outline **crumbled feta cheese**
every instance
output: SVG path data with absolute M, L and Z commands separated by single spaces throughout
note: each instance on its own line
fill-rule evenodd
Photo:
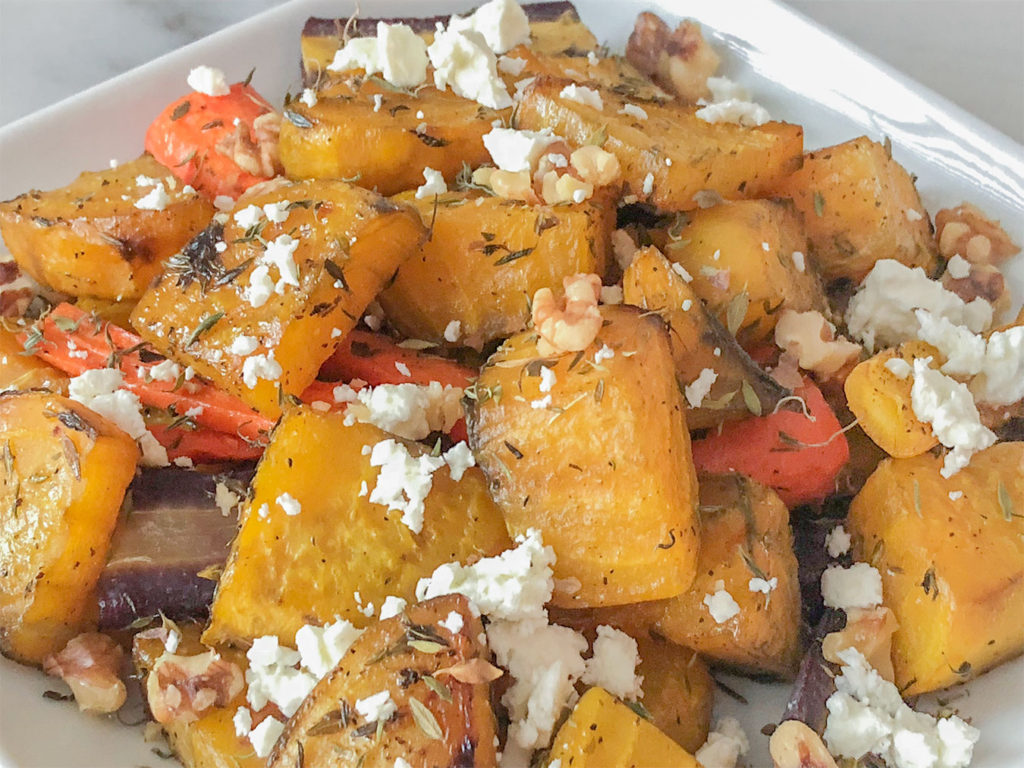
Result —
M 193 90 L 214 97 L 224 96 L 230 94 L 230 88 L 227 82 L 225 74 L 222 70 L 204 65 L 192 68 L 187 78 L 187 84 Z
M 252 389 L 256 387 L 259 379 L 278 381 L 284 370 L 274 358 L 274 352 L 263 355 L 254 355 L 244 360 L 242 369 L 243 381 L 248 389 Z
M 150 380 L 154 381 L 169 382 L 167 383 L 175 382 L 180 374 L 180 366 L 176 363 L 170 360 L 165 360 L 148 368 L 148 375 Z
M 264 758 L 268 756 L 284 730 L 284 723 L 272 716 L 268 716 L 259 723 L 248 735 L 249 740 L 253 747 L 257 757 Z
M 369 74 L 381 74 L 386 81 L 400 88 L 412 88 L 425 81 L 427 66 L 427 54 L 425 42 L 407 24 L 389 24 L 378 21 L 376 37 L 356 38 L 350 39 L 343 48 L 339 49 L 327 69 L 331 71 L 343 71 L 351 69 L 363 69 Z
M 464 618 L 458 611 L 451 611 L 444 620 L 440 622 L 440 626 L 455 634 L 459 633 L 462 629 L 464 625 Z
M 504 128 L 493 128 L 489 133 L 484 135 L 483 142 L 496 166 L 501 170 L 512 172 L 531 171 L 539 159 L 550 145 L 563 140 L 548 129 L 539 132 Z
M 252 718 L 250 710 L 244 707 L 239 707 L 236 711 L 233 717 L 233 723 L 236 735 L 240 738 L 247 738 L 252 728 Z
M 748 580 L 748 588 L 750 592 L 761 593 L 768 595 L 778 586 L 778 577 L 773 577 L 767 580 L 756 576 Z
M 426 455 L 412 456 L 405 445 L 390 439 L 379 442 L 373 447 L 370 457 L 370 466 L 380 467 L 375 486 L 369 497 L 370 502 L 384 505 L 389 509 L 402 512 L 401 522 L 418 535 L 422 530 L 424 519 L 424 501 L 432 488 L 432 473 L 446 464 L 443 458 Z
M 422 199 L 446 193 L 448 190 L 443 174 L 429 167 L 424 167 L 423 174 L 425 179 L 425 183 L 416 189 L 415 195 L 416 199 Z
M 186 456 L 181 456 L 173 459 L 172 463 L 176 466 L 184 468 L 191 468 L 195 465 L 192 459 Z
M 642 120 L 648 120 L 648 113 L 642 108 L 637 105 L 627 103 L 619 110 L 618 114 L 621 114 L 629 116 Z
M 735 768 L 739 757 L 747 754 L 750 748 L 749 741 L 738 720 L 732 717 L 724 717 L 717 722 L 714 728 L 708 735 L 706 742 L 693 755 L 703 768 Z
M 500 72 L 508 74 L 514 77 L 518 77 L 526 66 L 528 62 L 522 58 L 503 56 L 498 57 L 497 67 Z
M 546 618 L 545 605 L 550 599 L 554 585 L 552 572 L 555 556 L 551 547 L 544 545 L 541 535 L 536 529 L 530 529 L 525 536 L 516 537 L 517 546 L 494 557 L 484 558 L 469 566 L 450 563 L 439 566 L 432 575 L 419 581 L 416 590 L 417 599 L 421 601 L 442 595 L 456 593 L 466 595 L 475 611 L 493 618 L 512 621 Z
M 930 367 L 931 357 L 914 360 L 914 379 L 911 389 L 911 406 L 918 419 L 931 425 L 933 434 L 943 446 L 952 449 L 946 456 L 940 474 L 947 478 L 967 466 L 973 453 L 988 448 L 996 442 L 996 435 L 981 423 L 976 404 L 967 386 Z
M 374 106 L 373 110 L 375 113 L 380 111 L 383 104 L 383 94 L 374 94 L 373 97 Z
M 263 206 L 263 211 L 268 220 L 274 223 L 282 223 L 286 221 L 290 214 L 291 210 L 291 204 L 287 199 L 273 203 L 268 203 Z
M 924 218 L 922 213 L 913 208 L 909 208 L 904 211 L 906 219 L 910 222 L 915 222 L 920 221 Z
M 250 275 L 249 284 L 243 292 L 243 298 L 254 308 L 262 307 L 274 292 L 275 284 L 269 273 L 269 267 L 261 263 L 255 267 Z
M 133 204 L 136 209 L 146 210 L 163 211 L 172 200 L 167 193 L 162 182 L 158 182 L 156 186 L 148 193 Z
M 468 469 L 476 465 L 475 458 L 467 443 L 462 440 L 442 454 L 442 457 L 449 468 L 450 475 L 454 482 L 459 482 Z
M 684 282 L 689 283 L 693 281 L 693 277 L 680 263 L 674 262 L 671 265 L 672 271 L 678 275 Z
M 234 213 L 233 216 L 234 221 L 241 227 L 247 230 L 257 225 L 262 219 L 264 214 L 261 208 L 255 205 L 249 205 L 244 208 Z
M 238 335 L 232 342 L 226 351 L 230 354 L 244 357 L 254 352 L 259 346 L 256 337 L 243 335 Z
M 710 614 L 716 623 L 722 624 L 740 613 L 740 607 L 730 593 L 726 590 L 721 581 L 716 584 L 717 590 L 712 594 L 705 594 L 702 602 L 707 607 Z
M 214 245 L 216 253 L 224 253 L 227 249 L 227 244 L 223 241 L 219 241 Z
M 490 0 L 466 18 L 452 16 L 449 21 L 448 30 L 457 32 L 474 31 L 483 37 L 487 45 L 494 53 L 502 54 L 521 44 L 530 42 L 530 29 L 528 17 L 522 8 L 513 0 Z M 517 76 L 518 71 L 510 73 Z
M 642 685 L 643 677 L 636 674 L 636 669 L 640 662 L 637 644 L 635 640 L 627 634 L 610 626 L 600 625 L 597 629 L 597 637 L 594 642 L 592 657 L 586 661 L 586 669 L 581 679 L 583 683 L 603 688 L 613 695 L 624 700 L 638 700 L 643 696 Z
M 105 368 L 84 371 L 81 375 L 71 378 L 68 384 L 69 395 L 71 399 L 84 405 L 115 424 L 137 442 L 141 450 L 143 464 L 149 466 L 168 466 L 170 462 L 165 449 L 148 430 L 142 415 L 142 405 L 137 395 L 122 388 L 123 374 L 119 369 Z
M 883 599 L 881 576 L 877 569 L 867 563 L 859 562 L 847 568 L 840 566 L 829 566 L 821 576 L 821 594 L 827 607 L 844 609 L 857 608 L 870 608 L 881 604 Z
M 899 379 L 906 379 L 912 372 L 912 368 L 909 362 L 902 358 L 896 357 L 886 361 L 884 367 Z
M 232 491 L 224 482 L 217 482 L 215 488 L 214 502 L 223 516 L 227 517 L 236 509 L 241 500 L 240 496 Z
M 956 501 L 963 497 L 963 491 L 950 491 L 948 494 L 949 499 L 952 501 Z
M 750 100 L 750 94 L 748 90 L 737 83 L 726 77 L 709 77 L 706 82 L 707 86 L 711 93 L 711 101 L 716 102 L 725 101 L 730 99 L 743 100 Z
M 296 632 L 295 641 L 300 658 L 300 664 L 319 680 L 335 667 L 354 642 L 360 637 L 364 630 L 356 628 L 345 619 L 321 627 L 313 625 L 305 625 Z
M 403 758 L 399 757 L 395 760 L 393 768 L 412 768 L 414 767 Z
M 298 100 L 310 108 L 315 107 L 318 102 L 318 97 L 315 89 L 311 88 L 305 88 Z
M 260 519 L 266 519 L 269 515 L 269 505 L 265 503 L 257 509 L 257 514 Z
M 397 711 L 397 705 L 392 701 L 389 690 L 384 690 L 365 698 L 356 700 L 355 705 L 356 712 L 363 716 L 369 722 L 380 722 L 389 720 Z
M 762 250 L 765 252 L 770 252 L 771 248 L 769 243 L 767 242 L 762 242 L 761 247 L 762 245 Z
M 451 320 L 446 326 L 443 333 L 444 339 L 450 343 L 456 343 L 459 339 L 461 328 L 461 321 L 457 320 Z
M 734 99 L 711 103 L 700 108 L 694 113 L 696 117 L 710 123 L 719 123 L 723 122 L 734 123 L 747 127 L 759 126 L 771 120 L 770 115 L 764 107 L 756 103 Z
M 912 710 L 902 699 L 896 686 L 879 675 L 856 648 L 852 647 L 837 652 L 842 664 L 842 673 L 835 678 L 836 690 L 827 701 L 828 716 L 824 733 L 824 741 L 832 755 L 857 759 L 868 753 L 879 755 L 891 768 L 966 768 L 970 763 L 974 746 L 980 733 L 956 715 L 940 719 Z
M 214 198 L 214 205 L 217 210 L 223 213 L 234 209 L 235 199 L 227 195 L 219 195 Z M 222 224 L 226 223 L 226 218 L 217 218 L 222 215 L 220 213 L 213 218 Z
M 845 554 L 850 550 L 851 542 L 851 535 L 845 530 L 844 526 L 840 524 L 835 527 L 826 535 L 825 542 L 826 550 L 831 558 L 838 558 Z
M 557 380 L 557 376 L 554 370 L 546 366 L 541 366 L 539 390 L 541 392 L 551 392 L 553 387 Z
M 954 279 L 965 279 L 969 277 L 971 268 L 970 262 L 969 262 L 959 254 L 955 254 L 948 262 L 946 266 L 946 270 L 950 277 Z
M 684 387 L 684 393 L 688 403 L 693 408 L 699 408 L 708 395 L 718 376 L 717 372 L 710 368 L 704 368 L 694 381 Z
M 966 303 L 954 293 L 945 289 L 938 281 L 930 280 L 921 267 L 909 268 L 895 260 L 883 259 L 877 262 L 849 303 L 845 318 L 850 334 L 864 344 L 870 353 L 878 346 L 893 346 L 916 337 L 920 329 L 915 309 L 927 309 L 933 316 L 945 318 L 955 325 L 965 326 L 978 334 L 989 327 L 992 321 L 992 306 L 981 298 Z
M 263 264 L 270 265 L 277 267 L 280 276 L 275 286 L 275 292 L 279 294 L 283 293 L 284 286 L 289 285 L 299 288 L 298 271 L 294 258 L 294 254 L 299 244 L 299 240 L 286 234 L 282 234 L 266 244 L 265 250 L 260 259 Z
M 334 393 L 336 402 L 355 402 L 347 411 L 362 423 L 370 423 L 393 434 L 412 440 L 422 440 L 434 431 L 448 432 L 463 414 L 461 403 L 463 389 L 448 385 L 444 386 L 435 381 L 425 386 L 409 383 L 394 385 L 386 384 L 375 387 L 368 387 L 356 392 L 346 385 L 336 387 Z
M 497 71 L 497 61 L 494 53 L 487 45 L 485 38 L 474 30 L 458 31 L 450 30 L 437 32 L 433 42 L 427 50 L 430 62 L 435 67 L 434 76 L 435 85 L 439 90 L 449 86 L 455 94 L 495 109 L 503 109 L 512 105 L 512 99 Z
M 595 366 L 600 365 L 603 361 L 614 358 L 615 352 L 607 344 L 603 344 L 601 348 L 595 353 L 594 364 Z
M 599 91 L 585 86 L 581 86 L 574 83 L 566 86 L 559 93 L 560 97 L 595 109 L 602 112 L 604 108 L 603 100 Z
M 806 268 L 805 255 L 799 251 L 794 251 L 791 255 L 795 267 L 799 273 L 804 273 Z
M 644 195 L 649 195 L 652 193 L 654 185 L 654 177 L 653 173 L 648 172 L 643 180 L 642 191 Z
M 407 601 L 401 598 L 394 596 L 387 596 L 381 606 L 379 618 L 383 620 L 399 615 L 404 611 L 407 606 Z
M 623 287 L 616 285 L 611 286 L 601 286 L 600 303 L 607 305 L 615 305 L 622 304 L 624 300 L 623 291 Z
M 540 398 L 536 399 L 530 401 L 531 408 L 535 410 L 542 410 L 550 407 L 553 401 L 550 393 Z
M 277 497 L 276 502 L 285 512 L 286 515 L 291 516 L 298 515 L 301 511 L 301 506 L 300 502 L 288 493 L 284 493 Z

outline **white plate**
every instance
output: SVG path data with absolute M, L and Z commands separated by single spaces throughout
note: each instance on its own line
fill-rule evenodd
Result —
M 863 135 L 892 138 L 895 157 L 919 177 L 918 187 L 930 212 L 968 199 L 1004 223 L 1018 243 L 1024 240 L 1024 148 L 938 96 L 771 0 L 658 2 L 627 0 L 576 0 L 582 16 L 599 38 L 621 51 L 638 11 L 657 7 L 667 17 L 691 16 L 701 21 L 723 55 L 723 73 L 749 87 L 774 116 L 804 125 L 808 149 Z M 241 79 L 255 65 L 254 85 L 273 102 L 298 85 L 300 28 L 308 15 L 344 16 L 352 11 L 352 0 L 294 0 L 0 129 L 0 199 L 8 199 L 28 189 L 65 185 L 83 169 L 103 169 L 111 158 L 125 161 L 141 153 L 144 129 L 167 102 L 183 93 L 188 69 L 199 62 L 222 67 L 233 81 Z M 51 686 L 41 674 L 0 659 L 0 766 L 63 766 L 79 768 L 157 766 L 164 762 L 142 741 L 141 730 L 78 714 L 72 705 L 43 700 L 40 694 Z M 1024 660 L 1018 659 L 968 685 L 952 704 L 983 731 L 973 762 L 976 768 L 1002 768 L 1020 764 L 1024 750 Z M 728 680 L 751 701 L 743 706 L 720 694 L 718 710 L 739 716 L 754 744 L 749 766 L 770 765 L 760 727 L 780 717 L 789 687 L 759 685 L 743 679 Z M 428 3 L 421 0 L 364 0 L 363 14 L 386 16 L 423 15 L 466 10 L 472 1 Z M 1018 258 L 1009 275 L 1018 304 L 1024 292 L 1024 259 Z

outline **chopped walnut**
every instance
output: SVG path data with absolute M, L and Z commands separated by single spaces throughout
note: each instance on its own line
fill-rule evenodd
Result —
M 244 686 L 243 673 L 237 665 L 221 658 L 214 650 L 195 656 L 182 656 L 165 653 L 158 658 L 147 678 L 146 685 L 148 702 L 155 721 L 165 724 L 175 721 L 186 722 L 197 720 L 202 713 L 213 706 L 224 707 L 241 692 Z
M 825 659 L 836 664 L 842 663 L 838 655 L 841 651 L 851 647 L 856 648 L 881 677 L 891 682 L 895 679 L 891 655 L 892 635 L 899 626 L 891 610 L 883 606 L 869 609 L 848 609 L 845 629 L 825 635 L 822 644 L 822 652 Z
M 779 725 L 772 734 L 769 744 L 769 750 L 775 768 L 837 768 L 837 764 L 823 743 L 819 735 L 803 722 L 796 720 L 787 720 Z
M 43 662 L 43 669 L 48 674 L 62 679 L 71 689 L 80 710 L 98 713 L 109 713 L 117 711 L 126 701 L 126 688 L 119 675 L 123 657 L 122 649 L 108 636 L 98 633 L 83 633 L 70 640 L 63 650 L 46 658 Z
M 253 121 L 251 131 L 244 122 L 239 122 L 234 133 L 224 137 L 215 147 L 215 151 L 232 159 L 240 169 L 254 176 L 269 178 L 279 175 L 283 170 L 279 155 L 278 144 L 281 116 L 275 112 L 268 112 L 258 117 Z
M 1020 251 L 1020 247 L 1014 243 L 999 222 L 988 218 L 975 205 L 963 203 L 958 207 L 939 211 L 935 217 L 935 222 L 940 254 L 947 260 L 958 254 L 973 264 L 985 264 L 998 265 Z
M 1010 295 L 1006 288 L 1005 278 L 999 268 L 993 264 L 983 263 L 970 263 L 968 276 L 961 278 L 954 277 L 949 270 L 942 276 L 942 285 L 968 303 L 977 298 L 981 298 L 993 305 L 994 316 L 998 317 L 1010 305 Z
M 819 311 L 798 312 L 784 309 L 780 314 L 775 330 L 775 343 L 781 349 L 796 356 L 799 367 L 825 378 L 830 378 L 852 363 L 858 361 L 861 351 L 861 346 L 842 337 L 836 338 L 835 329 Z
M 720 63 L 719 56 L 703 37 L 700 25 L 690 20 L 684 21 L 673 31 L 655 14 L 644 12 L 639 14 L 626 48 L 626 59 L 663 88 L 673 93 L 681 100 L 688 103 L 696 103 L 698 99 L 707 98 L 710 94 L 707 84 L 708 77 L 714 75 Z
M 563 283 L 565 295 L 561 302 L 556 301 L 551 290 L 547 288 L 539 289 L 534 295 L 532 305 L 532 317 L 534 325 L 540 337 L 538 341 L 538 352 L 542 355 L 559 354 L 584 350 L 595 340 L 602 324 L 602 318 L 597 307 L 601 289 L 601 279 L 595 274 L 578 274 L 564 279 Z

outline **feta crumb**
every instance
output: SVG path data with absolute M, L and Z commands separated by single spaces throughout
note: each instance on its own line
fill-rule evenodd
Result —
M 373 97 L 374 106 L 373 110 L 375 113 L 380 111 L 383 103 L 383 94 L 374 94 Z
M 380 467 L 375 486 L 369 497 L 370 502 L 384 505 L 389 509 L 402 512 L 401 522 L 418 535 L 422 530 L 424 519 L 424 502 L 432 487 L 432 473 L 446 464 L 443 458 L 426 455 L 412 456 L 404 445 L 389 438 L 374 445 L 370 457 L 370 466 Z
M 765 252 L 770 252 L 771 248 L 769 243 L 767 242 L 762 242 L 761 247 L 762 245 L 762 250 Z
M 850 551 L 851 542 L 851 535 L 845 530 L 844 526 L 840 524 L 835 527 L 826 535 L 825 542 L 826 550 L 831 558 L 838 558 Z
M 636 674 L 636 669 L 640 662 L 637 642 L 627 634 L 610 626 L 600 625 L 597 629 L 597 636 L 593 644 L 593 653 L 591 658 L 586 661 L 586 668 L 581 679 L 583 683 L 603 688 L 613 695 L 624 700 L 638 700 L 643 696 L 642 685 L 643 677 Z
M 384 690 L 365 698 L 356 700 L 355 705 L 355 710 L 369 722 L 379 722 L 389 720 L 397 711 L 397 707 L 391 698 L 389 691 Z
M 259 379 L 278 381 L 284 370 L 274 358 L 274 352 L 263 355 L 254 355 L 244 360 L 242 369 L 243 381 L 248 389 L 252 389 L 256 387 Z
M 380 73 L 384 80 L 400 88 L 412 88 L 425 81 L 427 66 L 427 51 L 425 42 L 406 24 L 389 24 L 378 21 L 376 37 L 353 38 L 348 40 L 345 46 L 337 51 L 331 63 L 326 68 L 331 71 L 345 71 L 351 69 L 363 69 L 369 74 Z
M 883 598 L 881 576 L 877 569 L 867 563 L 859 562 L 847 568 L 840 566 L 829 566 L 821 576 L 821 591 L 825 606 L 847 610 L 851 608 L 870 608 L 881 604 Z
M 615 352 L 607 344 L 603 344 L 601 348 L 595 353 L 594 364 L 596 366 L 601 365 L 599 364 L 605 360 L 614 358 Z
M 451 611 L 444 620 L 440 622 L 440 625 L 454 634 L 458 634 L 462 629 L 464 625 L 464 618 L 458 611 Z
M 937 719 L 927 714 L 914 711 L 902 699 L 898 688 L 878 674 L 856 648 L 850 647 L 838 652 L 842 667 L 841 674 L 835 677 L 836 690 L 826 702 L 828 714 L 823 738 L 830 752 L 837 757 L 858 758 L 869 753 L 877 754 L 892 768 L 964 768 L 970 764 L 974 745 L 981 734 L 957 716 Z
M 232 342 L 226 351 L 230 354 L 244 357 L 254 352 L 259 346 L 255 336 L 238 335 Z
M 963 497 L 963 491 L 950 491 L 948 494 L 949 499 L 952 501 L 956 501 Z
M 243 298 L 254 308 L 261 308 L 274 292 L 275 284 L 269 273 L 269 267 L 264 264 L 260 264 L 255 267 L 250 275 L 249 284 L 243 291 Z
M 553 387 L 557 380 L 557 376 L 554 370 L 546 366 L 541 366 L 539 390 L 541 392 L 551 392 Z
M 277 497 L 276 502 L 285 512 L 286 515 L 291 516 L 298 515 L 301 511 L 301 503 L 287 492 Z
M 146 210 L 163 211 L 171 201 L 171 199 L 166 192 L 163 182 L 158 182 L 156 186 L 148 193 L 133 204 L 136 209 Z
M 623 288 L 617 284 L 612 286 L 601 286 L 600 303 L 607 305 L 615 305 L 622 304 L 624 300 L 623 292 Z
M 172 463 L 176 466 L 184 468 L 192 468 L 194 464 L 192 459 L 186 456 L 181 456 L 173 459 Z
M 748 580 L 748 590 L 755 593 L 762 593 L 768 596 L 778 585 L 778 577 L 773 577 L 767 580 L 756 576 Z
M 794 251 L 791 256 L 795 267 L 799 273 L 804 273 L 806 268 L 805 255 L 799 251 Z
M 316 91 L 312 88 L 305 88 L 298 100 L 310 108 L 315 107 L 318 102 L 318 97 Z
M 971 266 L 969 262 L 959 254 L 955 254 L 948 262 L 946 268 L 947 273 L 954 279 L 966 279 L 970 274 Z
M 257 757 L 264 758 L 268 756 L 284 730 L 284 723 L 272 716 L 268 716 L 257 725 L 248 735 L 249 740 L 255 750 Z
M 247 738 L 252 728 L 252 718 L 250 710 L 244 707 L 239 707 L 236 711 L 233 717 L 233 723 L 236 735 L 240 738 Z
M 753 102 L 730 99 L 725 101 L 712 103 L 702 107 L 694 113 L 696 117 L 710 123 L 719 123 L 723 122 L 734 123 L 747 127 L 756 127 L 770 121 L 771 117 L 764 107 Z
M 369 491 L 367 482 L 365 480 L 361 481 L 360 489 L 358 493 L 358 497 L 365 497 L 368 495 Z
M 906 379 L 912 372 L 912 368 L 909 362 L 902 358 L 896 357 L 886 361 L 884 367 L 899 379 Z
M 264 503 L 257 509 L 257 514 L 260 519 L 267 519 L 269 515 L 269 508 L 268 504 Z
M 290 214 L 291 210 L 291 201 L 283 200 L 273 203 L 268 203 L 263 206 L 263 211 L 268 220 L 274 223 L 282 223 L 286 221 Z
M 721 624 L 739 614 L 741 608 L 729 592 L 723 588 L 719 588 L 712 594 L 705 594 L 702 602 L 707 607 L 710 614 L 717 624 Z
M 406 377 L 411 377 L 411 373 L 409 367 L 404 363 L 396 360 L 395 365 L 396 370 L 402 375 Z
M 393 768 L 412 768 L 414 767 L 403 758 L 399 757 L 395 760 Z
M 574 83 L 564 87 L 559 94 L 560 97 L 595 109 L 602 112 L 604 108 L 603 100 L 599 91 L 585 86 L 581 86 Z
M 516 173 L 523 171 L 531 171 L 539 159 L 550 145 L 563 140 L 548 129 L 539 132 L 504 128 L 494 128 L 483 136 L 483 142 L 496 166 L 501 170 Z
M 387 596 L 384 600 L 380 610 L 379 619 L 384 620 L 399 615 L 404 611 L 407 606 L 407 601 L 401 598 L 394 596 Z
M 691 408 L 699 408 L 707 396 L 718 377 L 717 372 L 710 368 L 704 368 L 694 381 L 684 387 L 684 394 Z
M 732 717 L 722 717 L 716 724 L 713 730 L 709 733 L 705 744 L 700 747 L 694 755 L 700 765 L 706 768 L 734 768 L 740 756 L 746 755 L 750 749 L 749 741 L 738 720 Z
M 241 227 L 247 230 L 257 225 L 263 217 L 263 212 L 261 208 L 255 205 L 249 205 L 244 208 L 235 212 L 233 216 L 234 221 Z
M 242 498 L 235 493 L 223 482 L 217 481 L 215 488 L 214 502 L 223 516 L 227 517 L 236 509 Z
M 300 658 L 301 666 L 308 670 L 317 680 L 321 679 L 336 666 L 351 646 L 362 634 L 364 630 L 356 628 L 347 620 L 340 620 L 321 627 L 313 625 L 305 625 L 296 632 L 295 642 Z
M 487 45 L 494 53 L 502 54 L 520 44 L 529 43 L 531 35 L 528 17 L 523 9 L 513 0 L 490 0 L 467 17 L 452 16 L 449 21 L 448 30 L 464 32 L 470 30 L 477 33 L 483 37 Z
M 688 311 L 691 309 L 693 302 L 691 299 L 685 299 L 680 306 L 683 311 Z
M 294 254 L 299 244 L 299 240 L 287 234 L 282 234 L 273 240 L 267 243 L 263 255 L 259 258 L 263 264 L 277 267 L 280 276 L 275 286 L 275 293 L 282 294 L 285 286 L 300 287 L 297 265 L 294 259 Z
M 422 199 L 446 193 L 448 190 L 443 174 L 429 167 L 424 167 L 423 172 L 425 183 L 416 189 L 415 196 L 416 199 Z
M 227 249 L 227 244 L 223 241 L 219 241 L 214 245 L 216 253 L 224 253 Z
M 642 120 L 648 120 L 648 113 L 642 108 L 637 105 L 626 103 L 617 113 L 629 116 Z
M 230 88 L 227 82 L 225 74 L 222 70 L 204 65 L 192 68 L 187 78 L 187 84 L 193 90 L 214 97 L 224 96 L 230 94 Z
M 967 466 L 973 453 L 988 448 L 996 442 L 996 435 L 981 423 L 978 410 L 970 391 L 967 386 L 930 367 L 931 357 L 914 360 L 914 379 L 911 390 L 911 406 L 917 418 L 931 425 L 933 434 L 943 446 L 952 449 L 946 456 L 940 473 L 943 477 L 948 478 Z
M 642 191 L 644 195 L 649 195 L 652 193 L 654 185 L 654 177 L 653 173 L 648 172 L 643 181 Z
M 924 218 L 921 212 L 913 208 L 909 208 L 904 211 L 906 219 L 910 222 L 915 222 L 920 221 Z
M 459 482 L 467 470 L 476 465 L 475 458 L 467 443 L 462 440 L 442 454 L 442 457 L 449 468 L 450 475 L 454 482 Z
M 176 363 L 170 360 L 165 360 L 148 368 L 148 376 L 150 380 L 170 383 L 175 382 L 180 374 L 180 366 Z
M 691 274 L 678 262 L 673 262 L 671 265 L 672 271 L 676 273 L 684 282 L 688 283 L 692 282 L 693 278 Z
M 535 410 L 542 410 L 551 406 L 553 401 L 550 393 L 538 399 L 535 399 L 530 401 L 531 408 Z
M 452 320 L 445 327 L 443 335 L 444 339 L 450 343 L 456 343 L 459 339 L 461 328 L 461 321 L 457 320 Z
M 503 109 L 512 105 L 512 99 L 497 71 L 497 59 L 482 35 L 473 30 L 459 31 L 450 28 L 436 33 L 433 42 L 426 51 L 434 68 L 434 84 L 440 90 L 449 87 L 458 95 L 495 109 Z
M 508 74 L 514 77 L 518 77 L 526 66 L 528 61 L 517 57 L 511 57 L 502 55 L 498 58 L 497 65 L 498 71 Z

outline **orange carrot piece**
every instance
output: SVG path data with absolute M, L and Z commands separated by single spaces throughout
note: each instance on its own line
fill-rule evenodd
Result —
M 34 354 L 72 376 L 79 375 L 87 370 L 106 367 L 111 362 L 123 372 L 123 386 L 136 394 L 144 405 L 173 411 L 180 414 L 195 412 L 193 419 L 198 426 L 264 445 L 274 424 L 238 399 L 200 380 L 168 382 L 150 379 L 149 372 L 157 363 L 141 361 L 139 354 L 144 345 L 139 336 L 102 320 L 96 320 L 76 307 L 65 303 L 58 306 L 38 325 L 41 338 L 31 345 Z M 27 334 L 21 333 L 18 338 L 25 344 Z
M 342 381 L 361 379 L 372 385 L 411 383 L 423 385 L 436 381 L 443 385 L 465 388 L 477 378 L 477 371 L 451 360 L 422 352 L 403 348 L 389 338 L 380 334 L 353 329 L 345 338 L 333 355 L 321 367 L 320 376 L 329 380 Z
M 175 176 L 211 200 L 223 194 L 235 199 L 249 187 L 270 177 L 253 174 L 242 169 L 235 161 L 229 148 L 238 140 L 252 142 L 253 120 L 273 110 L 271 106 L 252 86 L 236 82 L 227 95 L 216 97 L 194 91 L 169 104 L 147 129 L 144 147 L 162 164 L 168 167 Z
M 699 472 L 739 472 L 775 489 L 784 503 L 791 507 L 823 498 L 835 490 L 835 478 L 849 458 L 849 447 L 841 426 L 819 390 L 808 378 L 794 393 L 806 402 L 810 418 L 799 412 L 781 410 L 773 414 L 725 424 L 720 431 L 693 442 L 693 460 Z
M 191 459 L 195 463 L 214 463 L 228 461 L 240 461 L 257 459 L 264 453 L 261 446 L 247 442 L 238 436 L 201 427 L 195 429 L 176 427 L 167 424 L 151 423 L 146 425 L 159 443 L 165 447 L 171 460 L 183 457 Z

